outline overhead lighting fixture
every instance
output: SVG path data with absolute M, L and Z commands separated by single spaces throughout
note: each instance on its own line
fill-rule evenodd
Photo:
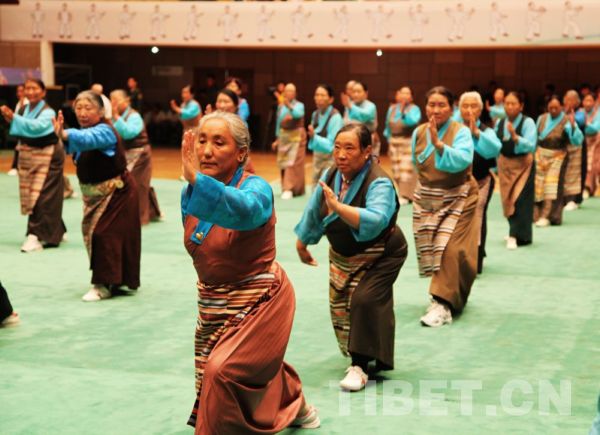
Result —
M 376 56 L 379 57 L 381 57 L 383 55 L 383 51 L 380 49 L 379 48 L 376 52 Z
M 157 46 L 153 46 L 151 49 L 151 53 L 156 54 L 159 52 L 159 48 Z

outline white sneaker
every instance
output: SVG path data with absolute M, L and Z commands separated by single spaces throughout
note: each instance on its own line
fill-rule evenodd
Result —
M 582 193 L 582 198 L 585 200 L 589 199 L 590 195 L 589 189 L 585 188 Z
M 287 190 L 283 192 L 281 196 L 281 199 L 286 200 L 292 199 L 293 197 L 293 193 L 294 192 Z
M 570 201 L 565 205 L 564 210 L 569 211 L 573 211 L 578 209 L 579 207 L 579 205 L 573 201 Z
M 21 252 L 27 253 L 37 251 L 43 250 L 43 246 L 39 240 L 38 237 L 32 234 L 29 234 L 21 247 Z
M 299 427 L 303 429 L 315 429 L 320 427 L 320 419 L 318 414 L 318 410 L 313 406 L 309 406 L 309 410 L 307 414 L 302 417 L 298 417 L 294 419 L 290 425 L 290 427 Z
M 78 195 L 77 191 L 73 190 L 74 191 L 70 194 L 69 198 L 74 199 L 78 198 L 79 197 L 79 193 Z
M 61 242 L 68 242 L 68 237 L 66 232 L 65 232 L 62 237 Z
M 0 323 L 0 327 L 6 327 L 15 326 L 19 324 L 20 322 L 20 318 L 18 314 L 19 313 L 14 312 L 6 318 Z
M 508 237 L 506 241 L 506 248 L 509 250 L 516 250 L 517 248 L 518 247 L 516 238 L 512 237 Z
M 103 299 L 107 299 L 111 297 L 111 291 L 103 285 L 94 285 L 84 296 L 83 294 L 82 300 L 86 302 L 93 302 L 98 301 Z
M 538 227 L 547 227 L 550 225 L 550 221 L 546 218 L 541 218 L 534 224 Z
M 7 173 L 7 175 L 12 176 L 17 176 L 18 174 L 18 170 L 15 168 L 10 169 Z
M 340 381 L 340 387 L 345 390 L 352 391 L 359 391 L 365 388 L 366 384 L 368 380 L 368 375 L 358 366 L 350 366 L 346 371 L 346 375 L 342 381 Z
M 424 316 L 421 317 L 420 321 L 423 326 L 434 327 L 439 327 L 445 324 L 452 324 L 452 315 L 448 307 L 436 301 L 432 303 Z
M 408 205 L 409 204 L 409 200 L 408 199 L 403 197 L 399 197 L 399 205 L 404 206 L 404 205 Z

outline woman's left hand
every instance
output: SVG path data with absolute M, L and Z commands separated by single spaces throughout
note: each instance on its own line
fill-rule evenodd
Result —
M 443 145 L 444 144 L 439 141 L 437 125 L 433 117 L 429 119 L 429 129 L 431 141 L 432 143 L 438 150 L 443 149 Z
M 336 195 L 332 189 L 328 185 L 322 181 L 318 181 L 323 190 L 325 200 L 330 214 L 337 212 L 340 203 Z
M 195 133 L 190 129 L 185 132 L 183 136 L 181 151 L 182 165 L 182 172 L 185 179 L 192 185 L 194 185 L 196 181 L 196 174 L 198 170 L 198 165 L 197 156 L 194 149 L 195 147 Z
M 14 116 L 14 112 L 8 106 L 4 105 L 0 107 L 0 111 L 4 119 L 9 123 L 11 122 Z

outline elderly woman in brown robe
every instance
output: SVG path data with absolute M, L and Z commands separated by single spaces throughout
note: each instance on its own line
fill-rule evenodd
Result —
M 364 124 L 350 123 L 340 129 L 335 138 L 333 151 L 334 165 L 323 175 L 306 208 L 300 222 L 295 229 L 297 240 L 296 248 L 302 262 L 312 266 L 318 265 L 306 247 L 310 244 L 317 244 L 325 234 L 330 244 L 329 257 L 330 274 L 329 297 L 331 317 L 339 347 L 343 355 L 351 357 L 352 362 L 339 386 L 346 390 L 357 391 L 363 389 L 368 379 L 369 363 L 375 359 L 374 371 L 394 369 L 394 335 L 395 321 L 393 309 L 393 285 L 407 256 L 407 245 L 403 234 L 396 222 L 399 205 L 393 181 L 383 170 L 372 155 L 371 132 Z
M 28 79 L 25 83 L 25 94 L 30 102 L 15 112 L 5 105 L 0 108 L 3 118 L 10 123 L 10 134 L 18 139 L 17 149 L 19 153 L 18 167 L 21 214 L 28 216 L 26 238 L 21 248 L 21 252 L 31 252 L 40 250 L 47 246 L 58 246 L 63 239 L 66 229 L 62 219 L 64 180 L 62 175 L 65 156 L 64 150 L 54 131 L 53 125 L 54 111 L 44 100 L 46 89 L 42 80 Z
M 305 194 L 305 174 L 304 170 L 307 136 L 304 124 L 305 108 L 303 103 L 296 100 L 296 86 L 289 82 L 285 87 L 283 95 L 283 103 L 279 104 L 277 112 L 276 127 L 277 138 L 272 145 L 272 149 L 277 151 L 277 164 L 281 172 L 282 198 L 286 200 Z
M 83 297 L 84 301 L 90 302 L 108 298 L 122 285 L 136 290 L 140 284 L 141 232 L 137 188 L 134 180 L 126 169 L 126 159 L 120 138 L 112 126 L 105 121 L 103 103 L 101 97 L 89 91 L 83 91 L 74 100 L 74 109 L 81 129 L 63 129 L 64 118 L 60 111 L 55 124 L 56 135 L 63 140 L 68 153 L 73 154 L 83 198 L 84 212 L 82 227 L 84 242 L 89 256 L 93 287 Z
M 513 250 L 520 246 L 532 244 L 532 228 L 534 215 L 535 179 L 535 162 L 533 154 L 536 148 L 537 138 L 537 129 L 534 121 L 522 113 L 524 106 L 522 96 L 518 93 L 513 91 L 508 93 L 504 101 L 506 117 L 498 122 L 495 127 L 496 134 L 503 144 L 498 161 L 498 174 L 503 211 L 509 223 L 509 234 L 506 240 L 506 249 Z
M 420 125 L 412 134 L 412 151 L 418 177 L 413 204 L 413 225 L 420 276 L 432 278 L 429 289 L 431 303 L 421 321 L 424 326 L 437 327 L 453 322 L 453 315 L 462 312 L 467 302 L 477 271 L 479 228 L 477 220 L 478 185 L 472 174 L 474 147 L 470 129 L 451 119 L 454 97 L 450 90 L 438 85 L 426 94 L 426 115 L 430 122 Z
M 264 179 L 246 172 L 244 168 L 248 155 L 250 139 L 247 127 L 238 115 L 215 111 L 201 120 L 196 144 L 193 132 L 185 132 L 182 148 L 183 175 L 189 184 L 183 189 L 181 202 L 185 246 L 193 260 L 198 277 L 198 300 L 199 314 L 195 337 L 196 401 L 188 424 L 195 426 L 196 434 L 276 433 L 291 425 L 315 429 L 320 423 L 316 409 L 306 404 L 298 374 L 283 360 L 291 331 L 295 307 L 294 290 L 282 267 L 275 260 L 275 215 L 272 189 Z
M 569 158 L 568 146 L 581 146 L 584 138 L 583 134 L 575 122 L 574 113 L 571 109 L 568 113 L 564 112 L 559 96 L 553 94 L 547 102 L 547 113 L 540 115 L 537 122 L 538 134 L 538 145 L 535 156 L 536 162 L 535 187 L 535 203 L 534 218 L 538 227 L 545 227 L 549 225 L 560 225 L 562 221 L 562 214 L 564 203 L 565 177 Z
M 127 165 L 127 170 L 131 173 L 137 184 L 141 224 L 145 225 L 152 221 L 160 220 L 162 215 L 154 189 L 150 186 L 152 173 L 152 154 L 147 132 L 141 115 L 131 107 L 129 98 L 124 90 L 119 89 L 111 92 L 110 97 L 112 108 L 113 126 L 121 138 L 124 146 Z

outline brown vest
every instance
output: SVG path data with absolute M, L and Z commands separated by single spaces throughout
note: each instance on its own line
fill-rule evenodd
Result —
M 276 216 L 274 208 L 269 220 L 262 226 L 253 230 L 245 231 L 226 229 L 215 224 L 200 246 L 190 239 L 199 221 L 196 217 L 187 214 L 184 225 L 184 244 L 192 259 L 200 281 L 207 284 L 217 285 L 238 282 L 248 277 L 268 272 L 275 258 L 276 253 L 275 240 L 275 231 Z M 237 186 L 237 189 L 251 174 L 245 171 Z M 195 236 L 201 239 L 201 234 Z
M 383 238 L 389 236 L 396 225 L 396 221 L 399 208 L 399 204 L 395 196 L 396 207 L 394 214 L 390 220 L 388 227 L 373 239 L 368 241 L 360 242 L 356 241 L 351 231 L 351 227 L 340 218 L 338 218 L 325 227 L 325 234 L 333 249 L 340 254 L 346 256 L 352 256 L 362 252 L 373 246 Z M 377 162 L 373 160 L 361 186 L 349 205 L 364 208 L 366 207 L 367 195 L 370 184 L 379 178 L 387 178 L 394 185 L 390 177 L 380 166 Z M 332 190 L 334 187 L 337 169 L 334 165 L 329 171 L 326 179 L 326 183 Z M 323 219 L 327 214 L 327 206 L 323 197 L 321 204 L 320 214 Z
M 416 127 L 414 126 L 408 126 L 403 122 L 401 117 L 398 121 L 394 121 L 395 114 L 399 108 L 397 103 L 390 113 L 388 120 L 389 130 L 392 137 L 402 137 L 407 138 L 411 137 L 412 133 Z M 405 106 L 405 112 L 412 108 L 413 105 Z
M 286 130 L 295 130 L 304 127 L 304 117 L 301 118 L 297 119 L 295 119 L 283 120 L 280 124 L 280 128 Z M 279 112 L 283 109 L 284 105 L 283 104 L 279 106 L 278 112 L 278 116 L 279 116 Z
M 144 145 L 149 145 L 149 141 L 145 126 L 143 124 L 143 129 L 135 138 L 128 140 L 123 140 L 123 147 L 127 150 L 134 148 L 140 148 L 146 146 Z M 128 120 L 132 113 L 138 113 L 132 108 L 130 108 L 129 112 L 124 119 L 124 122 Z
M 453 173 L 438 170 L 435 166 L 435 154 L 438 152 L 436 148 L 422 164 L 416 158 L 427 147 L 427 139 L 426 132 L 428 128 L 428 124 L 426 123 L 419 126 L 417 130 L 416 144 L 414 153 L 419 180 L 422 185 L 435 188 L 452 188 L 463 184 L 468 180 L 471 175 L 471 165 L 461 172 Z M 450 120 L 450 124 L 445 134 L 441 139 L 447 146 L 453 146 L 455 136 L 463 125 L 457 122 Z
M 96 184 L 113 178 L 124 173 L 126 169 L 126 160 L 120 137 L 117 132 L 111 124 L 103 119 L 99 123 L 106 123 L 113 131 L 117 139 L 115 154 L 110 157 L 100 150 L 96 149 L 82 152 L 78 158 L 76 172 L 80 183 L 87 184 Z
M 555 150 L 565 150 L 569 144 L 569 138 L 565 129 L 567 121 L 566 115 L 545 138 L 538 140 L 538 146 L 548 149 Z M 538 134 L 542 133 L 548 120 L 550 115 L 547 113 L 542 116 L 538 130 Z

